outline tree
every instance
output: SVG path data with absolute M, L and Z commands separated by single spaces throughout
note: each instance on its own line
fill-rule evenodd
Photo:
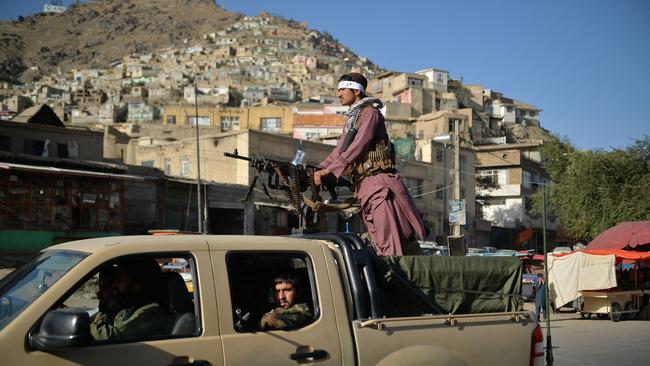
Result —
M 606 229 L 624 221 L 650 220 L 650 197 L 647 193 L 650 189 L 650 136 L 646 135 L 625 149 L 579 151 L 575 149 L 567 139 L 562 139 L 556 136 L 545 142 L 542 149 L 542 157 L 551 182 L 544 188 L 547 193 L 547 206 L 550 213 L 558 216 L 560 225 L 575 237 L 589 241 Z M 541 190 L 533 198 L 536 213 L 541 212 Z

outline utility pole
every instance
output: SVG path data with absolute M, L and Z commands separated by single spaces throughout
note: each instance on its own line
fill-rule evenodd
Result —
M 454 132 L 453 136 L 454 140 L 454 181 L 453 200 L 457 202 L 461 199 L 460 163 L 460 136 L 459 119 L 455 118 L 454 121 Z M 455 222 L 453 226 L 452 236 L 457 240 L 460 240 L 461 232 L 460 222 Z
M 543 238 L 544 260 L 544 281 L 545 303 L 545 309 L 544 314 L 546 322 L 546 357 L 547 365 L 553 365 L 554 360 L 552 350 L 552 343 L 550 321 L 550 313 L 551 313 L 548 282 L 549 279 L 548 274 L 548 258 L 547 243 L 546 216 L 547 212 L 546 208 L 546 191 L 547 187 L 543 187 L 542 196 L 542 212 Z
M 199 136 L 199 126 L 198 103 L 198 90 L 195 77 L 194 83 L 195 101 L 195 114 L 196 136 L 196 152 L 197 174 L 197 204 L 198 226 L 198 232 L 203 234 L 201 209 L 202 205 L 201 192 L 201 184 L 200 161 Z

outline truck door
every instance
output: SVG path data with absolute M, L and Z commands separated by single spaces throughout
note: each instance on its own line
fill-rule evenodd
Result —
M 297 364 L 342 365 L 341 349 L 329 283 L 322 248 L 314 242 L 281 238 L 256 238 L 257 243 L 249 241 L 236 246 L 241 250 L 222 250 L 219 242 L 210 243 L 217 288 L 220 330 L 224 347 L 224 360 L 226 365 L 284 365 Z M 288 299 L 279 293 L 278 288 L 294 290 L 294 298 Z M 277 242 L 282 239 L 281 245 L 276 246 L 259 240 Z M 286 244 L 286 240 L 291 240 L 291 245 Z M 279 297 L 284 302 L 278 303 Z M 230 248 L 235 247 L 231 242 Z
M 119 333 L 103 332 L 111 335 L 101 337 L 91 331 L 94 338 L 89 344 L 76 346 L 65 349 L 34 350 L 29 344 L 30 337 L 38 332 L 40 326 L 38 320 L 43 314 L 33 314 L 31 321 L 26 327 L 13 327 L 10 333 L 0 334 L 0 340 L 16 341 L 21 345 L 10 352 L 2 352 L 7 364 L 24 365 L 168 365 L 172 364 L 223 365 L 223 356 L 217 325 L 213 278 L 209 252 L 204 241 L 202 251 L 186 251 L 147 253 L 140 252 L 103 261 L 86 268 L 85 273 L 79 274 L 78 280 L 72 280 L 70 287 L 47 308 L 46 312 L 56 311 L 63 308 L 84 310 L 91 314 L 91 321 L 101 313 L 98 299 L 101 274 L 107 268 L 119 269 L 123 262 L 135 257 L 152 261 L 152 269 L 160 265 L 161 275 L 154 278 L 160 285 L 159 313 L 148 324 L 138 323 L 139 329 L 152 328 L 152 333 L 146 330 L 136 333 L 129 332 Z M 117 321 L 105 324 L 117 326 Z M 158 249 L 166 245 L 160 243 Z M 110 311 L 104 308 L 105 314 Z

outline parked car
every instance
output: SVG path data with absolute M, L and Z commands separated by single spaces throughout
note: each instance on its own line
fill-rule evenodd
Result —
M 524 273 L 522 276 L 522 296 L 524 300 L 529 302 L 535 300 L 534 287 L 537 281 L 538 276 L 534 274 Z
M 466 254 L 466 256 L 481 256 L 489 253 L 488 252 L 485 248 L 479 248 L 473 247 L 475 248 L 468 248 L 468 250 Z
M 449 256 L 449 251 L 448 247 L 444 246 L 440 246 L 434 241 L 419 241 L 419 244 L 422 251 L 422 255 L 437 256 Z
M 570 247 L 566 246 L 560 246 L 553 249 L 552 253 L 555 254 L 571 253 L 573 251 Z
M 500 256 L 515 256 L 519 253 L 515 250 L 507 249 L 499 249 L 501 250 L 497 250 L 493 255 Z

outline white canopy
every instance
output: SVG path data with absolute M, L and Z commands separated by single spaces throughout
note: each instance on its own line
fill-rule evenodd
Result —
M 556 257 L 552 255 L 548 256 L 548 274 L 549 293 L 556 307 L 560 307 L 574 300 L 580 296 L 580 291 L 587 290 L 602 290 L 612 288 L 617 286 L 615 270 L 615 255 L 598 255 L 588 254 L 578 251 L 567 255 Z

